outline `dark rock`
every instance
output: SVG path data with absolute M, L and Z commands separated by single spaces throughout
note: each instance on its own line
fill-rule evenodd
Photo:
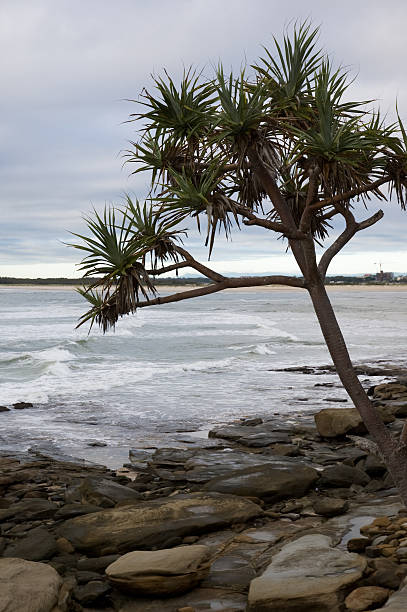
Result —
M 105 508 L 114 507 L 118 502 L 139 500 L 141 497 L 139 493 L 133 489 L 116 483 L 107 479 L 102 478 L 86 477 L 79 487 L 79 491 L 82 504 L 93 504 Z
M 94 572 L 105 571 L 106 567 L 118 559 L 120 555 L 116 554 L 112 554 L 94 558 L 86 558 L 78 560 L 77 565 L 78 570 L 83 571 L 87 571 Z
M 20 410 L 30 408 L 34 407 L 33 406 L 33 404 L 29 402 L 18 402 L 13 404 L 14 409 Z
M 258 418 L 246 418 L 242 420 L 241 425 L 244 426 L 253 426 L 260 425 L 264 422 L 263 421 L 261 418 L 257 417 Z
M 370 476 L 374 478 L 375 477 L 382 477 L 386 473 L 387 469 L 383 462 L 376 457 L 372 455 L 368 455 L 364 463 L 363 468 L 366 473 Z
M 204 483 L 216 477 L 226 475 L 233 471 L 246 468 L 262 465 L 269 465 L 276 461 L 278 463 L 282 460 L 277 457 L 273 457 L 245 452 L 202 452 L 196 454 L 185 463 L 186 472 L 185 477 L 188 482 L 199 483 Z M 291 461 L 287 458 L 287 462 Z
M 348 400 L 346 398 L 330 397 L 326 397 L 328 398 L 323 398 L 324 402 L 325 401 L 336 403 L 346 403 Z
M 40 561 L 53 558 L 51 557 L 58 552 L 55 536 L 43 527 L 38 527 L 28 532 L 26 536 L 16 541 L 7 547 L 4 553 L 3 557 L 11 557 L 24 559 L 30 561 Z
M 205 490 L 264 499 L 270 502 L 275 502 L 288 497 L 300 497 L 318 480 L 318 474 L 316 470 L 298 461 L 291 463 L 287 459 L 281 459 L 267 465 L 251 467 L 231 472 L 226 475 L 212 479 L 204 486 Z
M 66 504 L 57 511 L 54 516 L 55 519 L 67 519 L 95 512 L 101 511 L 102 509 L 100 506 L 88 504 Z
M 357 538 L 353 538 L 348 541 L 347 544 L 347 548 L 349 552 L 361 553 L 365 551 L 367 546 L 370 544 L 370 538 L 358 537 Z
M 401 584 L 402 576 L 395 572 L 394 568 L 382 568 L 378 569 L 370 575 L 368 579 L 370 584 L 372 584 L 386 588 L 397 590 Z
M 0 521 L 4 521 L 10 519 L 17 521 L 45 519 L 52 517 L 58 509 L 58 505 L 55 503 L 47 500 L 31 498 L 12 504 L 6 509 L 0 510 Z
M 73 589 L 73 595 L 76 600 L 80 603 L 84 605 L 92 604 L 104 599 L 111 590 L 110 586 L 107 582 L 97 581 L 96 580 L 87 583 L 87 584 L 82 586 L 78 586 Z
M 324 487 L 349 487 L 354 484 L 365 486 L 370 480 L 366 473 L 356 468 L 342 464 L 325 468 L 322 472 L 319 482 L 319 486 Z
M 78 584 L 85 584 L 91 581 L 96 580 L 100 580 L 101 577 L 100 574 L 94 571 L 77 571 L 75 575 L 77 580 Z
M 8 407 L 4 406 L 0 406 L 0 412 L 6 412 L 11 410 Z
M 349 506 L 348 502 L 342 499 L 327 497 L 319 498 L 313 503 L 314 512 L 323 516 L 331 517 L 343 514 L 348 510 Z
M 234 523 L 243 523 L 260 515 L 262 511 L 258 505 L 239 497 L 214 493 L 179 495 L 162 500 L 140 503 L 135 503 L 120 507 L 71 519 L 65 522 L 59 529 L 61 535 L 70 541 L 77 550 L 103 555 L 118 552 L 126 552 L 136 549 L 150 549 L 162 546 L 170 537 L 179 538 L 218 529 Z

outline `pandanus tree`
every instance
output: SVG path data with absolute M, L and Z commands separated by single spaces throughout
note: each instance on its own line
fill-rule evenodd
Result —
M 297 27 L 279 43 L 274 39 L 273 50 L 264 49 L 263 57 L 249 70 L 227 76 L 221 66 L 209 80 L 191 70 L 184 73 L 179 86 L 167 74 L 153 79 L 151 90 L 143 90 L 130 120 L 140 122 L 139 139 L 124 154 L 134 173 L 147 172 L 150 178 L 149 198 L 142 204 L 127 197 L 126 204 L 87 218 L 89 233 L 75 246 L 87 253 L 80 266 L 85 275 L 101 279 L 81 292 L 91 305 L 78 324 L 97 322 L 104 331 L 115 326 L 119 318 L 145 306 L 160 305 L 214 293 L 230 288 L 281 285 L 303 288 L 309 295 L 338 376 L 362 418 L 406 505 L 407 501 L 407 425 L 397 438 L 388 430 L 359 382 L 323 282 L 331 261 L 358 232 L 375 224 L 383 217 L 382 209 L 360 220 L 369 203 L 392 199 L 405 208 L 407 181 L 407 136 L 400 118 L 389 124 L 373 109 L 371 101 L 350 101 L 348 73 L 335 67 L 317 45 L 318 32 L 307 23 Z M 190 228 L 196 225 L 205 238 L 210 257 L 217 235 L 222 231 L 228 238 L 234 230 L 260 228 L 283 240 L 298 264 L 298 276 L 273 275 L 230 278 L 197 261 L 184 246 Z M 159 297 L 154 284 L 155 276 L 188 267 L 209 278 L 209 285 Z M 333 240 L 330 236 L 338 219 L 345 229 Z M 325 247 L 318 262 L 316 245 Z

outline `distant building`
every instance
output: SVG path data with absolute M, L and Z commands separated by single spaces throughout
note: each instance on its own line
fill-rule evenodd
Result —
M 383 282 L 388 282 L 393 281 L 394 277 L 394 273 L 392 272 L 384 272 L 381 270 L 374 276 L 376 277 L 376 281 Z

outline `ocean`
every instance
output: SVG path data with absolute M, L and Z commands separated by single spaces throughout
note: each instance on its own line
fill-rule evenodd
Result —
M 0 292 L 0 405 L 10 406 L 19 401 L 33 402 L 34 408 L 0 413 L 0 450 L 25 450 L 32 448 L 49 452 L 59 452 L 116 467 L 128 461 L 128 449 L 181 445 L 196 436 L 204 437 L 211 426 L 248 415 L 277 414 L 289 420 L 296 412 L 346 404 L 331 404 L 329 398 L 346 399 L 335 374 L 310 374 L 276 371 L 285 367 L 326 365 L 330 360 L 306 291 L 285 289 L 235 290 L 168 305 L 145 308 L 121 320 L 115 330 L 103 335 L 99 330 L 75 329 L 76 322 L 87 306 L 74 289 L 1 288 Z M 404 365 L 407 342 L 407 292 L 402 288 L 343 288 L 331 290 L 331 298 L 355 363 Z M 332 388 L 320 387 L 321 382 L 333 384 Z

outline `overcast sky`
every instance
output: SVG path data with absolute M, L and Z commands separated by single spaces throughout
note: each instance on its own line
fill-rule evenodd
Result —
M 85 229 L 81 216 L 94 206 L 101 211 L 106 201 L 120 203 L 125 191 L 143 197 L 147 180 L 141 176 L 129 177 L 129 166 L 123 168 L 120 152 L 135 135 L 134 126 L 124 122 L 136 106 L 124 100 L 138 97 L 141 89 L 151 83 L 150 73 L 160 73 L 164 66 L 175 78 L 182 73 L 183 66 L 193 64 L 209 74 L 220 58 L 226 67 L 239 68 L 245 60 L 251 64 L 261 53 L 261 45 L 270 45 L 273 33 L 279 37 L 290 21 L 310 18 L 321 27 L 321 43 L 336 61 L 349 67 L 357 77 L 352 90 L 353 98 L 378 99 L 382 109 L 392 115 L 397 97 L 400 114 L 407 120 L 406 43 L 407 4 L 402 0 L 343 0 L 339 2 L 286 0 L 149 0 L 0 0 L 0 71 L 2 87 L 0 125 L 0 276 L 77 276 L 74 264 L 80 259 L 78 251 L 65 247 L 61 242 L 69 240 L 68 230 L 81 232 Z M 381 261 L 385 270 L 407 272 L 407 248 L 406 243 L 407 213 L 400 213 L 395 203 L 388 203 L 381 223 L 357 236 L 331 268 L 330 273 L 374 272 Z M 297 272 L 290 256 L 285 254 L 281 242 L 271 238 L 270 233 L 257 228 L 254 242 L 249 232 L 236 236 L 231 244 L 219 241 L 212 258 L 214 268 L 238 273 L 275 272 Z M 191 242 L 193 254 L 204 259 L 203 240 L 193 234 Z M 379 207 L 373 202 L 372 213 Z

